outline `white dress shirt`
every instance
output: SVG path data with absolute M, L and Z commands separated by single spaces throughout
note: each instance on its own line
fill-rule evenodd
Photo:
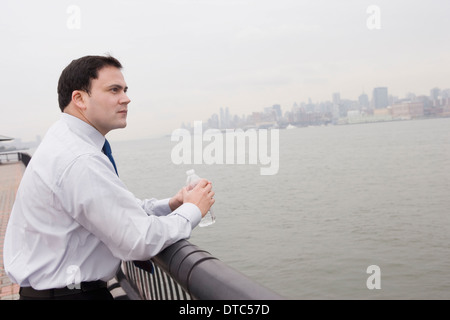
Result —
M 200 222 L 201 214 L 197 206 L 187 202 L 171 213 L 169 199 L 161 200 L 151 199 L 140 201 L 129 191 L 116 174 L 112 164 L 108 158 L 101 150 L 106 138 L 94 128 L 76 117 L 63 113 L 60 120 L 51 127 L 30 161 L 19 187 L 6 232 L 4 247 L 4 262 L 5 270 L 11 280 L 23 287 L 30 286 L 37 290 L 62 287 L 83 281 L 108 280 L 114 276 L 122 260 L 146 260 L 157 254 L 163 249 L 181 239 L 189 238 L 192 230 Z

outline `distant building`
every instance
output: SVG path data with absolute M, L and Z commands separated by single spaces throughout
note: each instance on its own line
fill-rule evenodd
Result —
M 430 90 L 430 99 L 433 100 L 437 100 L 441 94 L 441 90 L 438 88 L 434 88 Z
M 445 89 L 441 91 L 441 97 L 445 99 L 448 98 L 450 98 L 450 89 Z
M 374 108 L 377 109 L 381 109 L 386 108 L 389 104 L 388 95 L 388 91 L 387 87 L 378 87 L 373 89 L 373 98 Z
M 279 104 L 276 104 L 270 107 L 265 107 L 264 109 L 264 113 L 272 115 L 276 121 L 280 120 L 282 118 L 282 114 L 281 107 Z
M 208 119 L 208 127 L 211 128 L 219 129 L 220 126 L 219 121 L 219 117 L 217 113 L 211 115 L 210 119 Z
M 230 127 L 230 116 L 229 109 L 227 106 L 225 110 L 221 107 L 220 110 L 220 127 L 221 129 L 225 129 Z
M 358 99 L 359 104 L 361 108 L 365 108 L 369 107 L 369 99 L 367 94 L 364 93 L 360 95 Z
M 332 96 L 332 100 L 333 104 L 337 104 L 336 105 L 340 104 L 341 100 L 340 99 L 340 93 L 333 93 Z
M 405 101 L 407 102 L 403 102 L 392 105 L 391 108 L 392 118 L 395 119 L 410 119 L 424 116 L 424 103 L 422 102 L 417 102 Z

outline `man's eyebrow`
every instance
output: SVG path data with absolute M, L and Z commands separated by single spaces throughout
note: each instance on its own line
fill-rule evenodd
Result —
M 107 87 L 108 89 L 113 88 L 117 88 L 125 91 L 125 93 L 128 89 L 128 86 L 125 86 L 125 87 L 119 84 L 113 84 L 111 85 L 110 85 Z

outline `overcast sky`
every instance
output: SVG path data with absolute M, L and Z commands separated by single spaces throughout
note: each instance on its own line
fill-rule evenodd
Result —
M 286 0 L 178 0 L 114 1 L 110 0 L 66 1 L 2 0 L 0 14 L 1 57 L 0 64 L 1 111 L 0 134 L 30 140 L 39 135 L 43 136 L 50 125 L 60 117 L 55 88 L 61 71 L 70 61 L 85 55 L 110 53 L 122 62 L 131 100 L 127 129 L 113 131 L 107 136 L 114 140 L 139 139 L 169 134 L 183 122 L 206 119 L 222 107 L 228 107 L 232 114 L 248 114 L 279 103 L 283 112 L 291 109 L 294 102 L 331 100 L 332 92 L 340 92 L 342 98 L 356 100 L 363 91 L 370 95 L 374 87 L 387 86 L 390 94 L 403 97 L 409 92 L 428 95 L 432 87 L 450 88 L 450 0 L 415 1 L 343 0 L 290 1 Z M 371 4 L 380 8 L 380 29 L 369 29 L 366 22 L 372 15 L 366 11 Z

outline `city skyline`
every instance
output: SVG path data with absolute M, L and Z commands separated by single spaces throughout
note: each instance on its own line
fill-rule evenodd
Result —
M 286 114 L 292 112 L 315 113 L 336 113 L 335 107 L 338 107 L 337 114 L 334 115 L 335 119 L 348 117 L 348 112 L 356 111 L 368 113 L 373 113 L 373 109 L 379 111 L 402 103 L 418 101 L 423 104 L 424 109 L 444 106 L 450 108 L 450 88 L 441 89 L 435 86 L 429 90 L 429 95 L 421 94 L 416 94 L 410 91 L 403 97 L 396 96 L 389 94 L 389 88 L 385 87 L 377 87 L 372 89 L 372 96 L 363 93 L 355 100 L 348 99 L 340 96 L 340 92 L 335 92 L 331 94 L 331 99 L 315 102 L 310 99 L 307 102 L 303 101 L 299 103 L 293 102 L 291 107 L 274 104 L 261 107 L 257 110 L 253 110 L 251 114 L 231 114 L 229 107 L 219 107 L 218 112 L 211 114 L 208 119 L 194 119 L 191 121 L 183 121 L 179 127 L 189 129 L 195 120 L 202 120 L 207 128 L 223 129 L 250 126 L 248 118 L 260 113 L 261 115 L 275 113 L 274 121 L 280 124 L 280 120 L 284 120 L 284 125 L 288 125 L 291 121 L 286 118 Z M 439 113 L 430 114 L 427 116 L 435 116 Z M 349 116 L 356 115 L 354 113 Z
M 294 103 L 329 101 L 334 92 L 339 92 L 341 99 L 357 100 L 362 92 L 372 96 L 372 88 L 385 86 L 392 95 L 401 97 L 411 92 L 428 95 L 432 87 L 448 88 L 448 67 L 450 63 L 450 43 L 448 39 L 450 1 L 434 0 L 427 2 L 350 0 L 343 2 L 325 0 L 318 2 L 290 0 L 253 0 L 231 1 L 227 0 L 107 1 L 19 1 L 6 0 L 2 2 L 0 35 L 7 45 L 1 53 L 1 69 L 2 111 L 5 116 L 0 118 L 0 134 L 30 141 L 37 135 L 42 136 L 59 117 L 56 88 L 60 73 L 72 60 L 85 55 L 110 53 L 121 61 L 130 99 L 127 128 L 108 133 L 109 140 L 140 139 L 168 134 L 182 123 L 206 118 L 227 105 L 232 114 L 248 114 L 255 110 L 276 104 L 289 109 Z
M 210 119 L 217 116 L 216 123 L 221 123 L 225 117 L 230 123 L 232 118 L 236 117 L 240 118 L 239 121 L 245 121 L 255 113 L 268 113 L 272 112 L 274 107 L 279 109 L 279 115 L 281 119 L 289 112 L 295 112 L 295 108 L 303 108 L 302 111 L 317 113 L 324 112 L 319 108 L 329 107 L 336 104 L 349 105 L 353 106 L 348 111 L 361 110 L 365 108 L 370 109 L 377 109 L 374 104 L 375 97 L 374 96 L 375 89 L 381 88 L 386 89 L 389 102 L 410 101 L 414 101 L 419 97 L 424 97 L 431 101 L 436 100 L 447 99 L 445 102 L 450 109 L 450 88 L 444 88 L 434 87 L 428 90 L 430 95 L 422 94 L 417 94 L 411 91 L 402 97 L 396 96 L 389 94 L 389 88 L 385 87 L 378 87 L 373 88 L 371 96 L 364 92 L 359 95 L 356 100 L 349 99 L 341 96 L 339 92 L 333 92 L 329 100 L 312 101 L 309 97 L 308 102 L 304 101 L 298 103 L 294 101 L 290 108 L 282 106 L 276 103 L 271 105 L 269 104 L 251 112 L 246 114 L 231 114 L 228 107 L 219 107 L 217 113 L 212 113 L 208 119 L 190 119 L 182 122 L 178 127 L 174 127 L 171 131 L 180 128 L 184 128 L 191 129 L 191 125 L 196 121 L 204 121 L 207 128 L 238 128 L 243 126 L 230 126 L 227 124 L 223 125 L 209 126 Z M 33 139 L 24 139 L 21 137 L 11 137 L 15 139 L 12 142 L 0 143 L 0 147 L 4 147 L 15 146 L 27 148 L 37 146 L 40 142 L 42 138 L 40 134 L 36 134 Z M 166 136 L 171 132 L 168 132 L 151 138 Z M 367 96 L 367 101 L 361 101 L 362 96 Z M 288 120 L 286 124 L 290 124 Z M 358 104 L 357 108 L 354 107 Z

